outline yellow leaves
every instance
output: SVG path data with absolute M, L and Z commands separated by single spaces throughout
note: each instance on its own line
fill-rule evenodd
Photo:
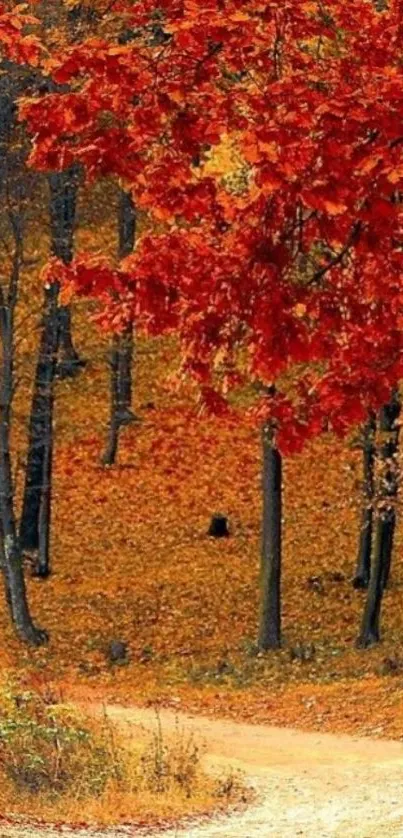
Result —
M 241 166 L 240 153 L 236 139 L 227 135 L 223 135 L 219 144 L 214 147 L 203 167 L 203 172 L 217 177 L 221 177 L 235 172 Z
M 388 172 L 387 176 L 387 180 L 394 185 L 398 183 L 402 180 L 403 176 L 403 164 L 401 164 L 401 165 L 394 168 Z
M 378 155 L 373 155 L 364 159 L 357 167 L 356 171 L 361 174 L 367 174 L 374 170 L 378 164 L 382 159 L 382 155 L 376 154 Z
M 247 14 L 239 10 L 239 11 L 233 13 L 229 16 L 229 20 L 233 22 L 248 22 L 250 19 L 250 15 Z
M 303 318 L 305 315 L 307 310 L 306 305 L 302 303 L 299 303 L 295 305 L 293 310 L 294 310 L 295 315 L 299 318 Z
M 347 207 L 343 202 L 329 199 L 323 199 L 323 205 L 326 211 L 332 216 L 337 216 L 342 214 L 346 211 Z

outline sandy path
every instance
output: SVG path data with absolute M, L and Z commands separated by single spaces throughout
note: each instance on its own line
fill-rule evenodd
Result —
M 332 836 L 351 838 L 366 838 L 403 836 L 403 743 L 303 732 L 180 715 L 178 723 L 188 731 L 193 730 L 199 741 L 206 743 L 206 767 L 215 771 L 230 767 L 241 769 L 258 793 L 258 801 L 244 812 L 201 825 L 187 826 L 182 829 L 151 833 L 156 838 L 264 838 L 271 835 L 280 838 L 326 838 Z M 155 726 L 156 718 L 152 710 L 111 707 L 108 711 L 110 718 L 122 725 L 129 725 L 132 734 L 138 736 Z M 28 827 L 7 827 L 0 825 L 0 838 L 53 838 L 62 835 L 78 838 L 101 838 L 98 832 L 35 830 Z M 173 730 L 177 721 L 176 714 L 162 710 L 161 719 L 164 731 Z M 102 836 L 128 835 L 127 831 L 112 830 Z

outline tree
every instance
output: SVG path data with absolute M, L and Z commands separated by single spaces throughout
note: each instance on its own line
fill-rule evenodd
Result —
M 257 379 L 276 392 L 255 410 L 259 422 L 275 428 L 277 449 L 283 453 L 299 449 L 309 438 L 330 429 L 341 436 L 387 402 L 402 373 L 401 284 L 401 203 L 395 198 L 403 186 L 401 68 L 399 54 L 403 12 L 401 0 L 393 0 L 382 13 L 363 0 L 347 8 L 342 2 L 265 4 L 210 1 L 188 5 L 166 0 L 156 20 L 154 4 L 145 1 L 125 10 L 130 24 L 127 41 L 119 47 L 109 39 L 68 50 L 55 69 L 56 82 L 75 82 L 74 94 L 46 97 L 23 108 L 23 114 L 37 138 L 31 162 L 41 168 L 81 162 L 90 178 L 110 174 L 124 179 L 137 205 L 147 209 L 161 227 L 154 233 L 144 233 L 133 255 L 117 270 L 81 258 L 71 272 L 75 284 L 105 301 L 104 324 L 120 322 L 131 318 L 152 330 L 177 329 L 181 339 L 183 366 L 198 379 L 204 399 L 216 408 L 223 406 L 216 382 L 231 390 L 242 373 L 245 380 Z M 207 172 L 209 152 L 225 135 L 233 137 L 245 168 L 244 188 L 236 194 Z

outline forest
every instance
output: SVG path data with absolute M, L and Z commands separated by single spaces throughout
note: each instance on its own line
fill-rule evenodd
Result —
M 0 554 L 4 593 L 0 617 L 2 670 L 23 689 L 80 703 L 97 701 L 229 717 L 239 721 L 366 735 L 402 737 L 403 642 L 400 504 L 403 343 L 403 127 L 403 1 L 283 0 L 36 0 L 18 4 L 4 0 L 0 6 Z M 0 709 L 0 773 L 7 756 Z M 211 789 L 194 804 L 198 813 L 206 804 Z M 40 703 L 31 705 L 39 727 Z

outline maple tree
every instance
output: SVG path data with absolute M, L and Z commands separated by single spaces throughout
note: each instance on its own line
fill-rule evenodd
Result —
M 117 47 L 115 39 L 93 39 L 70 49 L 52 64 L 56 82 L 74 84 L 70 93 L 48 96 L 23 106 L 22 115 L 36 136 L 32 163 L 40 168 L 65 167 L 79 161 L 91 178 L 111 173 L 131 188 L 136 205 L 147 209 L 166 230 L 145 234 L 121 269 L 82 258 L 74 266 L 74 279 L 81 292 L 96 295 L 105 301 L 104 323 L 122 326 L 134 319 L 152 331 L 177 328 L 181 338 L 184 366 L 198 378 L 205 399 L 216 409 L 224 403 L 215 386 L 217 375 L 228 389 L 239 380 L 240 365 L 236 362 L 243 345 L 249 360 L 240 367 L 247 381 L 251 376 L 276 390 L 261 400 L 258 419 L 275 430 L 271 445 L 285 453 L 299 449 L 307 439 L 329 428 L 341 435 L 387 401 L 401 374 L 400 272 L 401 268 L 401 113 L 399 47 L 403 4 L 397 0 L 381 11 L 365 0 L 348 9 L 336 0 L 325 3 L 224 3 L 212 1 L 206 4 L 176 2 L 116 4 L 115 9 L 127 22 L 126 40 Z M 226 135 L 233 136 L 247 170 L 245 188 L 236 196 L 206 170 L 209 151 Z M 277 611 L 279 592 L 266 591 Z M 270 646 L 281 639 L 278 619 Z M 367 624 L 365 643 L 373 639 Z

